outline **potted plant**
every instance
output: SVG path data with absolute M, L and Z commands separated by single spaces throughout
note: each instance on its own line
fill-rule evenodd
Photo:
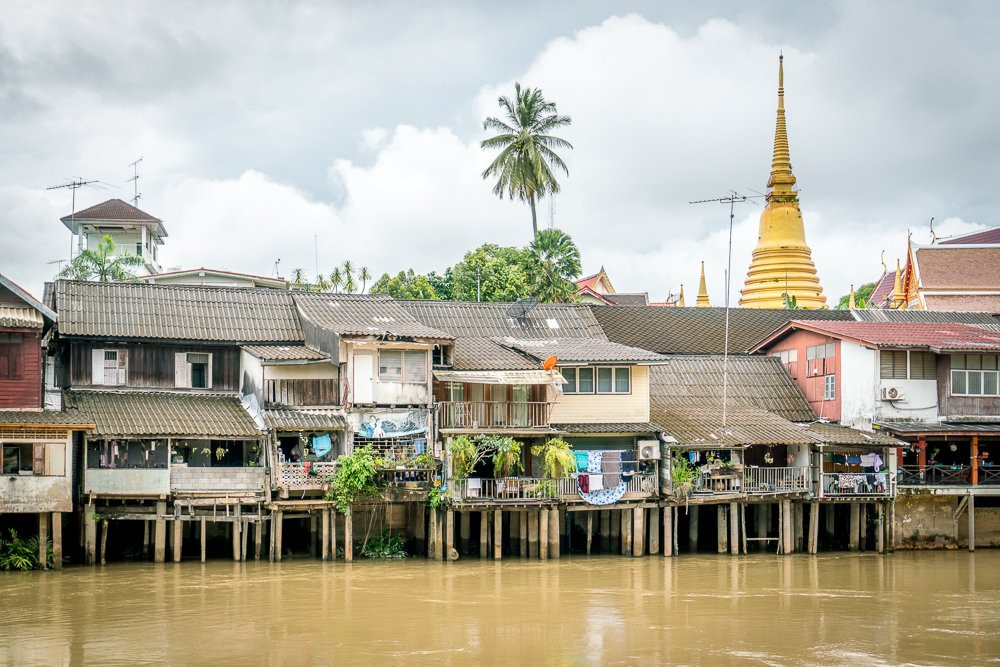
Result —
M 544 476 L 549 479 L 559 479 L 568 477 L 570 473 L 576 471 L 576 458 L 569 443 L 561 438 L 551 438 L 541 445 L 537 445 L 531 448 L 531 454 L 542 458 Z
M 494 436 L 487 445 L 493 450 L 492 461 L 496 478 L 503 478 L 512 476 L 516 472 L 523 472 L 523 465 L 521 461 L 522 443 L 508 436 Z

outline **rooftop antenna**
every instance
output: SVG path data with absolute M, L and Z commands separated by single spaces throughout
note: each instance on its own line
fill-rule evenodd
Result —
M 732 238 L 734 222 L 734 211 L 735 203 L 744 203 L 765 195 L 744 195 L 731 189 L 728 195 L 722 197 L 709 199 L 690 201 L 689 204 L 715 203 L 728 204 L 730 209 L 727 260 L 727 267 L 725 273 L 725 328 L 723 370 L 723 401 L 722 426 L 724 432 L 727 427 L 728 371 L 728 358 L 730 319 L 730 297 Z
M 555 197 L 554 193 L 550 194 L 549 205 L 549 229 L 554 229 L 555 205 Z
M 138 208 L 138 204 L 141 194 L 138 190 L 138 182 L 140 178 L 138 171 L 138 164 L 143 161 L 143 157 L 141 155 L 139 158 L 129 165 L 127 165 L 133 169 L 133 176 L 125 182 L 132 182 L 134 194 L 132 200 L 132 205 Z
M 276 278 L 280 276 L 279 270 L 280 258 L 279 258 L 275 260 L 273 267 L 272 273 L 272 277 Z
M 76 190 L 82 187 L 88 187 L 94 189 L 106 189 L 103 182 L 95 179 L 89 180 L 79 177 L 72 179 L 64 179 L 70 182 L 52 186 L 46 188 L 46 190 L 67 189 L 71 190 L 71 222 L 75 228 L 75 196 Z M 71 235 L 71 240 L 69 261 L 73 261 L 74 243 L 74 239 Z M 82 251 L 82 236 L 80 242 Z

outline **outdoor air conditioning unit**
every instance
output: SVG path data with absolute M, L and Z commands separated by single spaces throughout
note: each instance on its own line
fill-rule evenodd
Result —
M 886 401 L 904 400 L 905 396 L 902 388 L 896 387 L 883 387 L 881 390 L 881 400 Z
M 661 457 L 659 441 L 653 440 L 643 440 L 638 442 L 639 454 L 639 460 L 659 460 Z

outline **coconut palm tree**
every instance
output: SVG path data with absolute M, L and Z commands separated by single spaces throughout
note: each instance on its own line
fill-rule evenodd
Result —
M 143 267 L 144 263 L 143 259 L 138 255 L 127 251 L 117 255 L 115 254 L 116 246 L 111 236 L 105 235 L 96 248 L 83 250 L 60 272 L 60 276 L 76 280 L 106 282 L 130 282 L 136 280 L 136 274 L 130 269 Z
M 331 285 L 331 290 L 338 293 L 343 283 L 343 277 L 339 267 L 335 267 L 331 272 L 329 276 L 329 281 Z
M 348 293 L 352 293 L 356 291 L 356 285 L 354 273 L 355 269 L 352 262 L 349 260 L 345 260 L 341 267 L 341 273 L 343 277 L 343 281 L 344 291 Z M 352 289 L 347 289 L 349 284 Z
M 500 133 L 481 142 L 481 149 L 500 150 L 499 154 L 482 174 L 483 179 L 497 177 L 492 191 L 501 198 L 519 199 L 528 202 L 531 211 L 533 234 L 538 235 L 536 201 L 547 194 L 559 192 L 560 187 L 552 168 L 558 168 L 568 175 L 568 167 L 554 149 L 573 149 L 572 145 L 563 139 L 549 134 L 554 130 L 571 124 L 571 117 L 558 115 L 555 103 L 546 101 L 540 89 L 523 88 L 515 82 L 515 98 L 500 96 L 498 103 L 503 112 L 504 119 L 489 116 L 483 123 L 484 130 Z
M 362 282 L 361 293 L 363 294 L 366 288 L 367 282 L 371 280 L 372 276 L 369 271 L 368 267 L 362 266 L 359 271 L 359 278 Z
M 534 264 L 533 271 L 534 275 L 533 293 L 535 297 L 544 302 L 566 302 L 571 300 L 577 285 L 572 281 L 581 272 L 581 263 L 579 250 L 569 235 L 558 229 L 547 229 L 538 233 L 528 248 L 533 258 Z

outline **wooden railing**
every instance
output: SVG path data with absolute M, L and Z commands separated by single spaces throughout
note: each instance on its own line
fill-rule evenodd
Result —
M 548 425 L 550 412 L 553 404 L 549 402 L 468 401 L 467 401 L 447 401 L 438 403 L 440 428 L 482 429 L 491 428 L 512 428 L 543 427 Z
M 744 471 L 744 491 L 749 494 L 775 494 L 805 492 L 809 491 L 808 469 L 804 467 L 767 467 L 747 466 Z
M 626 498 L 647 497 L 659 496 L 659 490 L 658 474 L 636 474 L 621 476 L 626 484 Z M 559 496 L 567 499 L 580 498 L 579 489 L 579 483 L 576 477 L 557 480 Z
M 1000 485 L 1000 466 L 980 466 L 978 472 L 978 483 L 981 485 Z
M 326 406 L 339 405 L 338 382 L 334 377 L 327 379 L 288 379 L 266 380 L 264 387 L 264 399 L 267 404 L 274 405 L 297 406 Z
M 730 472 L 704 471 L 697 477 L 693 493 L 699 495 L 726 495 L 739 494 L 743 492 L 743 469 L 738 469 Z
M 411 483 L 429 484 L 434 480 L 437 471 L 429 468 L 384 468 L 378 470 L 377 479 L 377 484 L 394 485 L 403 485 Z
M 451 479 L 448 483 L 453 499 L 458 503 L 497 502 L 542 502 L 554 500 L 558 493 L 557 481 L 536 478 L 516 477 L 499 479 L 486 478 L 460 479 Z
M 918 466 L 899 466 L 898 471 L 898 484 L 907 486 L 916 485 L 971 485 L 971 466 L 933 465 L 928 465 L 922 468 Z M 982 483 L 982 468 L 980 468 L 980 483 Z
M 824 497 L 874 496 L 889 496 L 892 491 L 892 478 L 889 472 L 881 472 L 877 473 L 821 473 L 821 492 Z

